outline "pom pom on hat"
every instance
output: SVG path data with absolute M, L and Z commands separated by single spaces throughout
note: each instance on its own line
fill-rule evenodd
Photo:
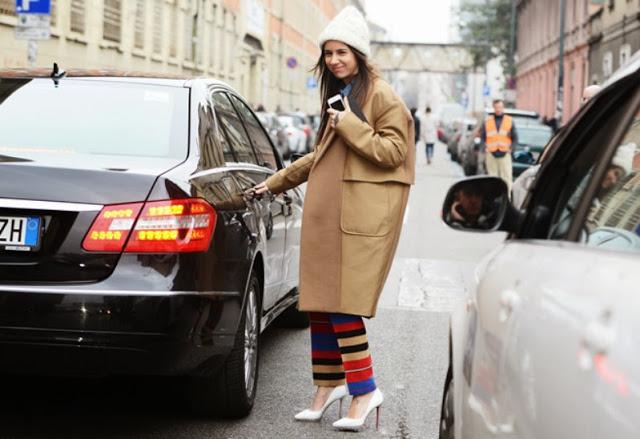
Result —
M 370 38 L 369 29 L 366 20 L 358 9 L 353 6 L 347 6 L 331 21 L 321 33 L 319 37 L 319 46 L 321 49 L 326 42 L 330 40 L 334 40 L 342 42 L 354 48 L 362 53 L 366 56 L 370 56 Z

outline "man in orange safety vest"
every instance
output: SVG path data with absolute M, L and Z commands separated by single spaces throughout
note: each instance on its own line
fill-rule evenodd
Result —
M 485 162 L 486 168 L 488 175 L 496 176 L 501 178 L 506 182 L 510 193 L 512 182 L 512 159 L 511 155 L 513 150 L 517 144 L 517 133 L 515 125 L 511 116 L 504 114 L 504 102 L 500 99 L 495 99 L 493 103 L 494 114 L 488 116 L 481 128 L 481 138 L 486 147 Z

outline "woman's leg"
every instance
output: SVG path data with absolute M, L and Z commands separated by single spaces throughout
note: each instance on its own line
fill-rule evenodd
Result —
M 373 376 L 372 361 L 369 351 L 366 330 L 362 318 L 358 316 L 331 313 L 329 317 L 340 348 L 349 393 L 354 396 L 349 412 L 348 417 L 357 418 L 363 414 L 376 387 L 375 381 Z
M 332 327 L 328 314 L 315 312 L 310 314 L 310 324 L 312 355 L 312 367 L 314 384 L 318 387 L 312 406 L 312 410 L 319 410 L 324 404 L 334 387 L 345 384 L 345 373 L 342 362 L 342 359 L 337 340 Z

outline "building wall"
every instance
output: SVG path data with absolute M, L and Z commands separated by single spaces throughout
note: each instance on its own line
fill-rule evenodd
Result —
M 533 110 L 548 118 L 556 115 L 556 93 L 557 89 L 560 21 L 560 0 L 519 0 L 517 8 L 517 43 L 516 104 L 518 108 Z M 588 82 L 588 58 L 589 0 L 566 0 L 564 55 L 564 69 L 563 124 L 579 109 L 582 91 Z
M 278 109 L 285 111 L 299 109 L 312 113 L 319 111 L 318 88 L 307 89 L 310 68 L 317 62 L 320 52 L 317 46 L 317 37 L 329 20 L 350 3 L 362 9 L 360 0 L 52 0 L 52 39 L 38 42 L 37 66 L 51 66 L 55 61 L 63 68 L 108 68 L 212 76 L 229 83 L 254 105 L 263 104 L 271 111 Z M 27 67 L 27 41 L 15 40 L 14 30 L 17 20 L 14 14 L 15 0 L 0 0 L 0 67 Z M 298 62 L 295 68 L 287 67 L 287 59 L 293 57 Z
M 590 24 L 590 58 L 589 81 L 593 83 L 602 83 L 614 72 L 632 55 L 640 49 L 640 0 L 608 0 L 598 12 L 591 17 Z

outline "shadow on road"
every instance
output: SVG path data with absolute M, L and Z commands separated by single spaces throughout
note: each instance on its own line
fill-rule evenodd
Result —
M 13 438 L 41 438 L 62 437 L 66 438 L 129 437 L 177 438 L 182 437 L 219 437 L 215 431 L 244 421 L 240 420 L 211 419 L 192 414 L 186 402 L 187 395 L 183 392 L 185 379 L 180 377 L 113 376 L 104 378 L 76 378 L 21 375 L 0 375 L 0 387 L 2 394 L 0 401 L 0 437 L 4 439 Z M 287 336 L 282 330 L 266 330 L 261 339 L 261 350 L 268 350 L 277 337 Z

